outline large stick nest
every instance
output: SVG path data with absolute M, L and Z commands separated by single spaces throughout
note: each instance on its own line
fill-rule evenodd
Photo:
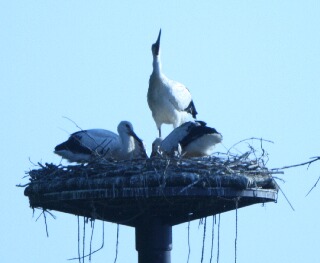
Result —
M 102 160 L 86 164 L 64 166 L 45 163 L 44 165 L 39 163 L 40 168 L 28 172 L 30 182 L 25 190 L 26 195 L 34 193 L 38 194 L 51 192 L 89 189 L 118 188 L 165 187 L 173 187 L 177 186 L 182 187 L 231 187 L 239 190 L 251 188 L 270 189 L 278 190 L 277 185 L 272 177 L 273 171 L 268 169 L 261 158 L 255 159 L 250 159 L 250 151 L 240 156 L 230 155 L 211 156 L 203 158 L 181 159 L 176 158 L 172 159 L 156 158 L 144 160 L 116 161 L 113 162 Z

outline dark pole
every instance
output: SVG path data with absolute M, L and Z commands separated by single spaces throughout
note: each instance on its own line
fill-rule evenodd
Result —
M 171 263 L 172 237 L 172 226 L 162 222 L 161 218 L 153 217 L 145 220 L 135 227 L 136 235 L 136 249 L 138 252 L 138 263 Z

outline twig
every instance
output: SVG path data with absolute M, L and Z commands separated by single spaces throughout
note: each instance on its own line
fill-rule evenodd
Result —
M 218 236 L 217 251 L 217 263 L 219 263 L 219 256 L 220 250 L 219 252 L 220 246 L 220 215 L 219 213 L 218 220 Z
M 83 130 L 80 126 L 79 127 L 77 123 L 68 117 L 64 116 L 61 116 L 64 118 L 68 120 L 74 124 L 79 130 L 83 131 Z
M 47 223 L 46 217 L 45 210 L 43 210 L 44 220 L 46 229 L 46 233 L 47 237 L 49 237 Z
M 46 229 L 46 233 L 47 237 L 49 237 L 48 230 L 46 215 L 47 212 L 52 217 L 55 219 L 57 218 L 51 213 L 45 209 L 42 209 L 42 211 L 36 219 L 36 221 L 35 219 L 36 223 L 41 216 L 42 215 L 44 216 L 44 220 Z M 33 209 L 33 213 L 34 215 L 34 211 Z
M 77 216 L 78 231 L 78 257 L 79 263 L 81 263 L 80 252 L 80 225 L 79 216 Z
M 190 221 L 188 221 L 188 254 L 187 263 L 189 263 L 190 254 L 191 250 L 190 247 Z
M 305 197 L 307 197 L 310 193 L 317 185 L 318 181 L 319 183 L 320 177 L 320 176 L 319 176 L 316 182 L 306 195 Z
M 305 162 L 298 164 L 286 166 L 279 168 L 273 168 L 270 170 L 280 170 L 292 168 L 300 166 L 308 165 L 308 167 L 314 162 L 318 161 L 319 159 L 320 161 L 320 157 L 313 157 L 312 156 L 313 160 Z
M 214 229 L 215 219 L 215 215 L 213 215 L 212 218 L 212 229 L 211 244 L 211 250 L 210 259 L 210 263 L 212 262 L 213 254 L 214 237 Z
M 207 219 L 205 216 L 204 221 L 204 228 L 203 237 L 202 250 L 201 259 L 201 263 L 203 263 L 204 253 L 205 240 L 206 234 L 206 219 Z
M 280 181 L 283 183 L 285 183 L 285 180 L 281 178 L 274 176 L 272 176 L 272 178 Z M 282 172 L 282 174 L 283 174 L 283 173 Z
M 295 211 L 295 210 L 291 203 L 283 191 L 279 185 L 278 186 L 278 187 L 280 191 L 283 195 L 285 198 L 287 202 L 290 206 L 293 211 Z
M 179 191 L 179 195 L 180 194 L 190 188 L 197 184 L 202 180 L 204 179 L 201 177 L 200 178 L 187 186 L 183 188 Z
M 117 224 L 117 236 L 116 247 L 116 251 L 114 263 L 118 262 L 117 261 L 118 252 L 119 238 L 119 224 Z
M 91 253 L 87 255 L 84 256 L 85 259 L 85 257 L 89 257 L 93 254 L 101 250 L 104 246 L 104 222 L 102 222 L 103 224 L 102 239 L 102 243 L 100 247 L 101 248 L 99 248 Z M 79 250 L 79 256 L 75 258 L 66 259 L 70 261 L 71 260 L 79 260 L 79 263 L 81 258 L 82 260 L 82 257 L 80 257 L 80 247 Z M 78 236 L 78 240 L 80 240 L 80 236 Z
M 53 219 L 56 219 L 56 215 L 55 217 L 52 213 L 45 209 L 42 209 L 42 211 L 38 217 L 37 216 L 36 222 L 41 216 L 41 215 L 45 213 L 45 212 L 49 214 Z
M 238 230 L 238 206 L 239 198 L 237 198 L 235 199 L 236 209 L 236 229 L 235 244 L 235 263 L 237 263 L 237 246 Z
M 262 141 L 271 143 L 275 143 L 274 142 L 270 140 L 266 140 L 262 138 L 253 137 L 245 139 L 244 139 L 238 142 L 231 146 L 227 152 L 227 155 L 231 150 L 232 149 L 237 145 L 243 142 L 250 140 L 258 140 L 262 142 Z
M 203 223 L 203 218 L 200 218 L 198 224 L 198 231 L 200 227 Z
M 85 224 L 86 226 L 85 217 L 83 217 L 83 238 L 82 242 L 83 240 L 82 255 L 82 259 L 83 263 L 84 263 L 85 248 L 85 237 L 86 229 Z
M 92 229 L 91 234 L 90 243 L 89 258 L 89 262 L 91 262 L 92 248 L 93 233 L 94 233 L 95 220 L 91 221 L 92 225 L 91 224 Z
M 35 166 L 38 166 L 33 162 L 32 161 L 30 157 L 28 158 L 30 163 Z
M 25 187 L 31 184 L 30 182 L 23 185 L 19 184 L 16 185 L 16 187 Z
M 108 139 L 107 138 L 100 143 L 98 143 L 94 137 L 90 136 L 90 134 L 86 133 L 86 137 L 87 136 L 94 142 L 95 148 L 93 149 L 87 148 L 93 153 L 96 155 L 97 159 L 103 159 L 106 155 L 110 149 L 106 147 L 113 141 L 111 140 L 107 141 Z M 79 130 L 84 132 L 85 130 L 82 129 L 76 122 L 69 118 L 65 116 L 62 117 L 72 122 Z M 101 148 L 98 152 L 98 148 L 101 147 L 102 149 Z M 107 143 L 103 146 L 103 145 L 106 141 L 107 142 Z

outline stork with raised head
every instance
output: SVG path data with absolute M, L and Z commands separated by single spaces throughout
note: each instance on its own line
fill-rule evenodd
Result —
M 206 126 L 206 123 L 202 121 L 196 121 L 194 122 L 187 122 L 176 128 L 164 139 L 158 138 L 153 142 L 152 149 L 151 157 L 158 156 L 156 155 L 175 156 L 178 152 L 182 156 L 187 158 L 192 157 L 201 157 L 211 155 L 216 144 L 220 143 L 222 140 L 222 136 L 216 129 Z
M 152 46 L 153 64 L 153 70 L 149 80 L 149 86 L 147 96 L 148 103 L 159 132 L 159 136 L 161 139 L 161 124 L 173 124 L 174 129 L 185 122 L 196 118 L 197 112 L 190 93 L 188 89 L 183 84 L 169 79 L 162 73 L 160 57 L 160 48 L 161 28 L 157 40 Z
M 133 127 L 131 123 L 127 121 L 121 121 L 117 128 L 119 135 L 116 134 L 111 131 L 102 129 L 92 129 L 79 131 L 71 134 L 68 140 L 56 146 L 54 153 L 71 162 L 78 162 L 80 163 L 93 161 L 98 158 L 103 158 L 107 159 L 120 160 L 147 158 L 145 147 L 141 139 L 137 136 L 133 130 Z

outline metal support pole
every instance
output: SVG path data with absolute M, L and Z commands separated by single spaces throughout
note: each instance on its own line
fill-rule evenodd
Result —
M 149 220 L 146 220 L 137 226 L 135 227 L 136 235 L 136 249 L 138 252 L 138 263 L 171 263 L 172 237 L 172 225 L 163 224 L 161 218 L 149 218 Z

